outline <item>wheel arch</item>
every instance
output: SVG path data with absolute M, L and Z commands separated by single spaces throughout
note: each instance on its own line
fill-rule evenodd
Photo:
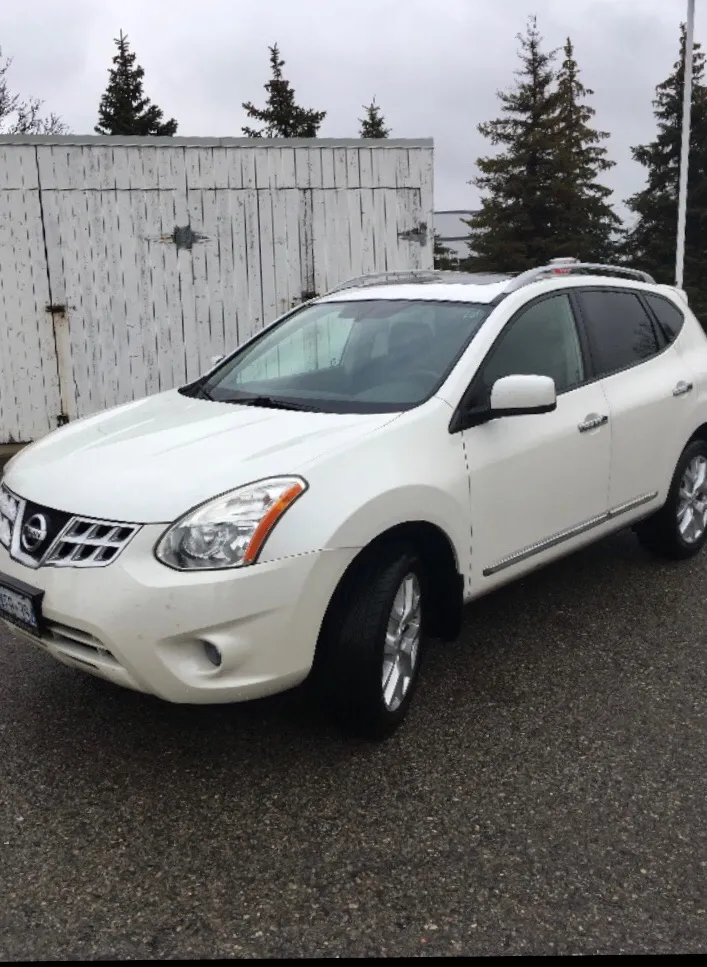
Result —
M 694 440 L 699 439 L 707 443 L 707 421 L 699 426 L 697 428 L 693 433 L 690 438 L 687 442 L 686 446 L 693 442 Z M 685 448 L 683 446 L 683 451 Z
M 432 636 L 445 641 L 453 641 L 458 637 L 461 627 L 464 598 L 464 578 L 459 569 L 458 557 L 453 541 L 443 528 L 425 519 L 403 521 L 388 527 L 367 543 L 350 563 L 340 579 L 330 600 L 322 625 L 322 632 L 331 621 L 336 619 L 349 590 L 371 559 L 390 546 L 411 547 L 419 554 L 424 566 L 427 597 L 427 630 Z

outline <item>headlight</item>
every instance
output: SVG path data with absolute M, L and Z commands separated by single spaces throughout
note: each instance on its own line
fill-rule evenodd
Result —
M 18 502 L 16 498 L 7 491 L 0 482 L 0 542 L 4 547 L 9 548 L 11 543 L 12 531 L 14 523 L 17 517 L 18 509 Z
M 235 568 L 254 563 L 272 529 L 291 504 L 306 490 L 306 482 L 298 477 L 278 477 L 244 486 L 214 499 L 191 511 L 170 527 L 157 544 L 155 551 L 158 560 L 170 567 L 180 570 Z

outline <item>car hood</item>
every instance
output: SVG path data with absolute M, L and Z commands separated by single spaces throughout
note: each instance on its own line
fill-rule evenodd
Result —
M 194 506 L 228 490 L 268 476 L 297 473 L 316 458 L 371 433 L 396 418 L 397 414 L 338 414 L 291 411 L 215 402 L 187 397 L 176 391 L 169 391 L 68 424 L 22 451 L 6 469 L 6 486 L 24 498 L 49 507 L 91 517 L 140 523 L 168 523 Z

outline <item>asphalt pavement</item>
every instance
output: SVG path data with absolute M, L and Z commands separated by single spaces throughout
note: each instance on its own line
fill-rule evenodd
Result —
M 432 647 L 409 720 L 390 742 L 372 745 L 344 740 L 309 708 L 302 691 L 249 705 L 203 708 L 176 707 L 117 688 L 64 667 L 0 631 L 0 959 L 35 959 L 641 953 L 701 952 L 707 950 L 707 602 L 707 555 L 683 565 L 656 562 L 625 532 L 469 607 L 461 641 Z

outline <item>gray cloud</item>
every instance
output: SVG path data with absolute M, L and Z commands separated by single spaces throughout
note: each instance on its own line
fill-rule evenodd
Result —
M 12 83 L 20 92 L 45 98 L 46 108 L 62 115 L 75 132 L 92 132 L 113 49 L 112 39 L 122 27 L 146 72 L 146 92 L 168 115 L 178 118 L 181 135 L 239 135 L 243 122 L 242 100 L 262 101 L 268 72 L 267 45 L 278 41 L 300 103 L 329 112 L 321 131 L 323 136 L 356 136 L 363 103 L 375 95 L 396 137 L 435 137 L 437 208 L 473 208 L 478 195 L 467 183 L 474 173 L 474 160 L 489 149 L 475 125 L 497 115 L 496 91 L 510 86 L 517 63 L 517 35 L 529 14 L 536 13 L 548 47 L 560 46 L 568 34 L 574 41 L 585 84 L 594 90 L 598 125 L 611 133 L 610 149 L 617 166 L 607 179 L 619 202 L 642 185 L 641 169 L 631 161 L 630 146 L 654 136 L 651 102 L 656 84 L 665 77 L 677 55 L 678 24 L 685 17 L 686 0 L 455 0 L 427 0 L 271 0 L 105 0 L 25 0 L 4 6 L 0 44 L 13 59 Z M 707 35 L 707 11 L 698 3 L 697 38 Z

